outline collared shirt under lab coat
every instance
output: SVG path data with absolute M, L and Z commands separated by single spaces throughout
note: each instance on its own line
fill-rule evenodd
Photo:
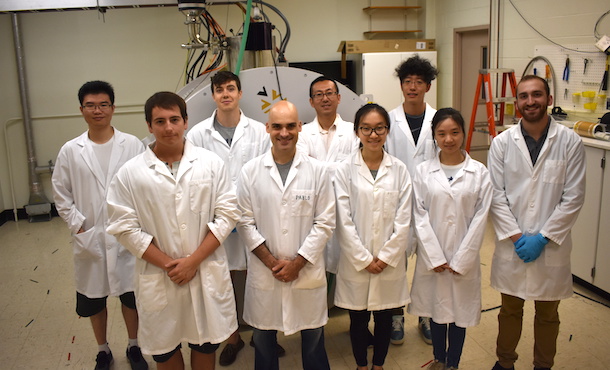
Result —
M 240 215 L 236 202 L 235 190 L 222 161 L 217 155 L 205 149 L 196 147 L 186 140 L 176 179 L 165 164 L 158 159 L 150 147 L 141 155 L 126 163 L 117 174 L 108 192 L 109 222 L 108 232 L 115 235 L 136 257 L 136 293 L 139 318 L 139 342 L 143 352 L 147 354 L 162 354 L 171 351 L 182 341 L 198 344 L 222 342 L 237 329 L 235 300 L 224 247 L 220 246 L 202 262 L 194 278 L 182 287 L 173 283 L 164 271 L 141 258 L 151 242 L 172 258 L 186 257 L 195 251 L 210 230 L 221 243 L 234 227 Z
M 135 259 L 112 235 L 105 233 L 108 217 L 105 201 L 107 190 L 113 176 L 126 161 L 144 151 L 144 147 L 137 137 L 122 132 L 114 128 L 114 135 L 111 158 L 109 160 L 108 176 L 103 173 L 88 137 L 88 131 L 64 144 L 58 155 L 52 177 L 53 197 L 59 214 L 67 224 L 73 236 L 74 268 L 76 291 L 90 298 L 101 298 L 109 295 L 116 296 L 134 290 L 133 275 Z M 85 232 L 77 234 L 81 227 Z
M 422 317 L 431 317 L 436 323 L 454 323 L 460 327 L 476 326 L 479 322 L 481 313 L 481 277 L 479 253 L 484 237 L 493 190 L 488 171 L 483 164 L 474 160 L 465 152 L 466 159 L 463 167 L 450 183 L 442 168 L 438 156 L 419 165 L 414 176 L 414 215 L 419 244 L 417 250 L 417 259 L 411 292 L 412 300 L 407 312 Z M 446 270 L 438 274 L 432 269 L 446 263 L 461 275 L 456 275 Z
M 209 150 L 219 155 L 226 165 L 232 181 L 235 185 L 243 165 L 252 159 L 266 152 L 270 147 L 270 141 L 264 124 L 247 117 L 240 110 L 240 120 L 237 126 L 230 147 L 227 142 L 214 127 L 214 120 L 217 110 L 210 117 L 191 128 L 187 135 L 188 139 L 194 144 Z M 229 259 L 229 270 L 246 270 L 247 264 L 247 255 L 246 250 L 237 232 L 232 232 L 223 243 Z
M 585 156 L 582 141 L 576 133 L 551 119 L 547 137 L 534 167 L 521 131 L 521 122 L 496 137 L 492 142 L 489 153 L 488 164 L 494 191 L 491 213 L 497 237 L 491 272 L 491 284 L 493 288 L 503 293 L 529 300 L 553 301 L 570 297 L 573 292 L 570 259 L 572 245 L 571 229 L 583 204 L 585 192 Z M 521 232 L 525 235 L 535 235 L 539 233 L 549 239 L 539 258 L 533 262 L 525 263 L 516 254 L 514 245 L 509 237 Z
M 325 137 L 320 132 L 320 126 L 317 117 L 310 123 L 303 125 L 297 145 L 298 149 L 302 152 L 321 161 L 326 162 L 329 168 L 329 175 L 333 178 L 335 169 L 338 163 L 349 157 L 351 153 L 358 149 L 360 142 L 354 131 L 354 126 L 352 122 L 345 122 L 337 113 L 334 123 L 336 130 L 327 151 L 325 144 Z M 325 254 L 326 270 L 332 273 L 337 273 L 337 269 L 340 250 L 335 234 L 333 234 L 330 239 L 325 250 Z
M 335 227 L 335 201 L 331 182 L 325 165 L 321 162 L 297 151 L 284 186 L 271 151 L 247 163 L 242 170 L 238 184 L 238 202 L 243 214 L 237 228 L 249 253 L 264 242 L 275 258 L 294 258 L 298 253 L 308 261 L 296 280 L 286 283 L 281 282 L 274 278 L 271 271 L 254 255 L 250 257 L 247 276 L 243 319 L 251 326 L 264 330 L 279 330 L 289 335 L 302 330 L 322 327 L 328 322 L 327 305 L 327 291 L 324 258 L 324 248 Z
M 364 160 L 359 149 L 337 167 L 334 181 L 337 204 L 337 234 L 341 250 L 335 295 L 335 304 L 340 307 L 355 310 L 365 310 L 374 311 L 402 307 L 410 301 L 406 276 L 406 251 L 411 214 L 412 184 L 405 164 L 385 152 L 375 180 Z M 375 256 L 389 265 L 379 274 L 371 274 L 366 269 Z

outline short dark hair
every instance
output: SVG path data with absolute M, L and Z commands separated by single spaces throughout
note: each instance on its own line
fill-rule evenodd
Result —
M 386 109 L 379 105 L 375 103 L 367 103 L 358 109 L 355 115 L 354 122 L 354 130 L 357 136 L 359 127 L 364 116 L 373 111 L 379 113 L 383 117 L 386 122 L 387 129 L 390 130 L 390 118 L 388 113 Z
M 521 78 L 521 79 L 517 85 L 517 89 L 515 90 L 518 90 L 518 86 L 523 82 L 525 82 L 531 80 L 538 80 L 542 82 L 544 86 L 544 88 L 547 94 L 547 96 L 550 96 L 550 88 L 548 83 L 547 80 L 535 75 L 526 75 Z
M 326 81 L 332 81 L 335 87 L 337 94 L 339 93 L 339 88 L 337 82 L 334 80 L 325 76 L 319 76 L 311 82 L 310 86 L 309 93 L 310 98 L 313 98 L 313 87 L 315 83 Z
M 433 138 L 435 134 L 435 131 L 440 123 L 447 119 L 451 119 L 457 123 L 465 137 L 466 134 L 465 131 L 465 122 L 463 117 L 459 111 L 453 108 L 442 108 L 437 111 L 433 117 L 431 122 Z
M 395 70 L 396 74 L 401 82 L 408 76 L 413 75 L 420 76 L 428 85 L 435 79 L 439 72 L 431 63 L 429 60 L 420 57 L 419 54 L 415 54 L 414 56 L 409 58 L 400 64 Z
M 89 81 L 82 85 L 78 92 L 78 96 L 81 107 L 82 106 L 85 96 L 91 94 L 97 94 L 104 93 L 108 95 L 110 99 L 110 104 L 114 105 L 115 96 L 114 91 L 112 85 L 104 81 L 96 80 L 94 81 Z
M 154 94 L 146 101 L 145 106 L 145 116 L 146 120 L 149 125 L 152 123 L 152 112 L 153 108 L 157 107 L 165 109 L 171 109 L 175 107 L 179 107 L 182 118 L 185 120 L 187 119 L 187 111 L 186 104 L 183 98 L 172 92 L 164 91 L 162 92 L 158 92 Z
M 215 87 L 228 83 L 234 80 L 239 91 L 241 91 L 241 83 L 239 77 L 235 74 L 229 71 L 218 71 L 211 79 L 211 85 L 210 87 L 213 93 Z

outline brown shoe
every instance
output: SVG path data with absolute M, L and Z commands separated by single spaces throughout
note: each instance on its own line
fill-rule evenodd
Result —
M 241 349 L 243 349 L 244 345 L 244 341 L 240 338 L 237 344 L 227 343 L 220 355 L 219 360 L 219 365 L 224 366 L 228 366 L 234 363 L 237 355 Z

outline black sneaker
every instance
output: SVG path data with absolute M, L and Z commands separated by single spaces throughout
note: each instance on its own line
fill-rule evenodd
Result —
M 286 352 L 284 348 L 278 343 L 277 346 L 278 357 L 282 357 L 285 356 Z M 249 344 L 251 347 L 255 347 L 255 345 L 252 337 L 249 343 Z
M 514 366 L 513 366 L 510 368 L 505 368 L 500 365 L 497 361 L 492 369 L 493 370 L 514 370 Z
M 126 350 L 126 355 L 130 363 L 132 370 L 148 370 L 148 365 L 146 361 L 143 357 L 140 348 L 137 346 L 132 346 Z
M 95 370 L 109 370 L 111 365 L 113 362 L 113 357 L 112 352 L 108 353 L 104 351 L 100 351 L 97 355 L 96 360 L 96 365 Z
M 224 366 L 228 366 L 235 362 L 236 357 L 239 352 L 244 346 L 244 342 L 240 337 L 238 343 L 236 344 L 227 343 L 220 355 L 219 360 L 219 365 Z

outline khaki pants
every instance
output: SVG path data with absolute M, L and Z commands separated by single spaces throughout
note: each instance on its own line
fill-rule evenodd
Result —
M 500 366 L 507 368 L 512 368 L 519 355 L 515 351 L 521 336 L 524 300 L 520 298 L 504 294 L 502 294 L 502 305 L 498 316 L 499 326 L 499 331 L 497 341 L 497 348 L 496 352 Z M 535 301 L 534 340 L 534 367 L 551 368 L 554 363 L 554 357 L 556 353 L 556 343 L 560 324 L 558 312 L 558 306 L 560 301 Z

